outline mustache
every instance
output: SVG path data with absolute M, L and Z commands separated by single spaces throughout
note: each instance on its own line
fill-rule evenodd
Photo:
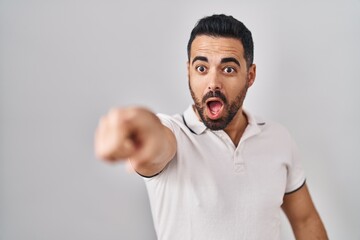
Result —
M 224 94 L 218 90 L 214 91 L 210 91 L 205 94 L 202 99 L 202 103 L 205 104 L 206 100 L 210 98 L 217 97 L 215 98 L 219 98 L 224 102 L 222 103 L 227 104 L 227 100 Z

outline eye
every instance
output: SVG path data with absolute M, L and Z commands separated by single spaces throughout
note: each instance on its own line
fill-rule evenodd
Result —
M 231 73 L 235 72 L 234 68 L 230 67 L 225 67 L 223 71 L 226 73 Z
M 225 67 L 223 71 L 226 73 L 228 73 L 228 74 L 236 72 L 234 68 L 232 67 Z
M 204 66 L 197 66 L 196 69 L 198 72 L 203 73 L 206 71 L 206 67 Z

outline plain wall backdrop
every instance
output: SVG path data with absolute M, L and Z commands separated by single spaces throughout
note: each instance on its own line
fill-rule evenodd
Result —
M 114 106 L 143 105 L 155 111 L 170 114 L 181 112 L 192 102 L 187 86 L 186 63 L 186 46 L 190 32 L 198 19 L 214 13 L 225 13 L 238 18 L 252 31 L 255 45 L 255 62 L 257 66 L 257 78 L 245 101 L 245 107 L 254 113 L 279 122 L 287 127 L 299 145 L 310 191 L 331 239 L 360 240 L 360 234 L 360 152 L 360 76 L 359 72 L 360 54 L 360 0 L 314 1 L 229 1 L 135 1 L 95 0 L 84 1 L 0 0 L 0 236 L 1 240 L 123 239 L 156 239 L 144 182 L 138 175 L 127 173 L 123 164 L 110 165 L 97 160 L 93 153 L 93 136 L 99 118 Z M 282 239 L 293 239 L 292 233 L 285 217 L 283 217 Z

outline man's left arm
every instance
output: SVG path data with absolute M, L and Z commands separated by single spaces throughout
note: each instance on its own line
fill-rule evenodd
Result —
M 297 240 L 328 240 L 327 233 L 318 213 L 317 212 L 311 198 L 306 184 L 298 190 L 292 193 L 286 194 L 284 196 L 282 208 L 290 222 L 294 233 Z

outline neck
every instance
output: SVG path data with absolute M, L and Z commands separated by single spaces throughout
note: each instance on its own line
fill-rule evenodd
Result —
M 242 110 L 242 108 L 240 108 L 234 118 L 228 125 L 224 130 L 228 135 L 236 147 L 238 145 L 243 134 L 248 124 L 248 120 L 246 115 Z

